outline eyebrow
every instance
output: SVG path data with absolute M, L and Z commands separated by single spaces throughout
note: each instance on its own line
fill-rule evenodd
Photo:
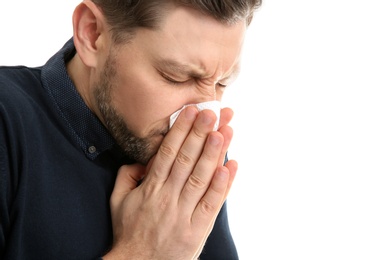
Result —
M 160 66 L 173 72 L 178 74 L 187 76 L 189 77 L 198 79 L 207 78 L 208 76 L 204 67 L 200 67 L 192 66 L 185 64 L 181 63 L 178 61 L 171 59 L 160 59 L 157 61 L 159 65 Z M 235 79 L 238 75 L 240 71 L 240 64 L 238 63 L 236 64 L 235 64 L 230 72 L 227 76 L 222 78 L 221 80 L 228 80 Z
M 158 60 L 158 64 L 162 67 L 179 74 L 189 76 L 195 78 L 203 78 L 207 76 L 204 68 L 202 67 L 198 67 L 192 66 L 178 62 L 178 61 L 170 59 L 161 59 L 163 60 Z

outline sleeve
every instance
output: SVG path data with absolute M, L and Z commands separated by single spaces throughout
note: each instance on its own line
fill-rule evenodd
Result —
M 10 221 L 9 218 L 9 203 L 10 205 L 9 198 L 9 174 L 8 154 L 6 142 L 7 142 L 4 123 L 3 113 L 0 112 L 0 259 L 3 254 L 5 250 L 6 236 Z M 0 110 L 2 106 L 0 102 Z
M 16 133 L 20 127 L 17 123 L 19 120 L 15 113 L 12 114 L 14 105 L 10 104 L 11 100 L 9 97 L 10 93 L 6 93 L 8 89 L 0 89 L 0 258 L 1 260 L 7 248 L 7 239 L 9 236 L 12 223 L 12 214 L 11 214 L 14 198 L 18 187 L 19 177 L 17 173 L 17 168 L 20 167 L 18 161 L 19 151 L 16 147 L 20 138 L 16 138 Z M 11 149 L 12 146 L 15 149 Z

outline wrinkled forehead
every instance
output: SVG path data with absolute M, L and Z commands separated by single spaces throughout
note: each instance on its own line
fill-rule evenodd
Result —
M 184 7 L 178 7 L 172 9 L 167 13 L 158 30 L 154 31 L 147 37 L 150 37 L 150 46 L 156 56 L 161 60 L 176 60 L 193 67 L 200 68 L 204 73 L 212 74 L 218 72 L 222 74 L 229 73 L 238 67 L 239 60 L 246 30 L 246 21 L 243 20 L 231 25 L 218 21 L 212 17 L 201 13 L 193 9 Z

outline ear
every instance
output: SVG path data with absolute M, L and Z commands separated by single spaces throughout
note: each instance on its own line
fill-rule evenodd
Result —
M 104 31 L 106 27 L 105 20 L 103 15 L 99 8 L 90 0 L 86 0 L 79 4 L 74 11 L 73 16 L 73 38 L 76 49 L 79 56 L 83 63 L 88 67 L 96 67 L 98 59 L 99 54 L 105 50 L 101 49 L 106 45 L 101 41 L 104 41 Z

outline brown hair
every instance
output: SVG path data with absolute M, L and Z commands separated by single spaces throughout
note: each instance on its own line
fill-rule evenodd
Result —
M 262 0 L 91 0 L 100 7 L 105 16 L 113 34 L 114 41 L 118 43 L 128 40 L 136 28 L 141 27 L 153 29 L 157 27 L 159 21 L 163 18 L 168 6 L 173 4 L 186 6 L 197 10 L 205 14 L 209 15 L 222 22 L 228 24 L 233 24 L 239 20 L 246 19 L 248 25 L 250 24 L 255 10 L 260 7 Z

